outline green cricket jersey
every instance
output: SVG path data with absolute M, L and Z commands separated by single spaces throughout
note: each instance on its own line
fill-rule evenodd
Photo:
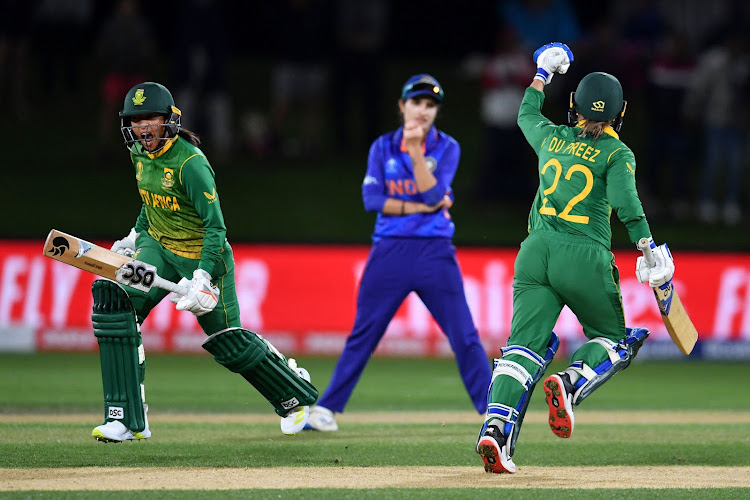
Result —
M 558 126 L 542 115 L 541 110 L 545 94 L 529 86 L 526 90 L 519 112 L 518 124 L 529 143 L 538 155 L 538 163 L 540 184 L 529 217 L 529 232 L 544 230 L 587 236 L 610 249 L 611 245 L 610 215 L 613 209 L 624 224 L 633 243 L 651 234 L 636 188 L 635 177 L 636 162 L 632 151 L 620 140 L 618 135 L 611 127 L 607 127 L 604 134 L 597 140 L 579 135 L 582 131 L 581 127 Z
M 216 264 L 221 261 L 221 254 L 226 244 L 226 229 L 215 184 L 214 172 L 201 150 L 180 136 L 168 141 L 167 145 L 155 154 L 147 153 L 139 143 L 133 149 L 131 156 L 135 169 L 138 188 L 143 202 L 142 210 L 135 225 L 136 233 L 145 230 L 166 249 L 180 256 L 200 260 L 199 267 L 216 277 Z

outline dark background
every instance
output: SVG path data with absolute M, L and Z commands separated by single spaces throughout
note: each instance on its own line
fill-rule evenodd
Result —
M 0 26 L 0 129 L 5 213 L 0 224 L 0 237 L 42 240 L 53 227 L 87 239 L 114 240 L 127 234 L 141 207 L 127 151 L 121 143 L 118 114 L 125 93 L 107 89 L 108 76 L 120 75 L 161 82 L 171 89 L 182 112 L 181 93 L 192 91 L 196 97 L 183 124 L 203 136 L 203 148 L 215 170 L 230 242 L 368 243 L 375 216 L 364 211 L 359 193 L 369 146 L 377 135 L 399 126 L 396 103 L 403 83 L 411 74 L 427 72 L 439 79 L 447 95 L 436 124 L 462 144 L 462 161 L 454 183 L 456 245 L 516 247 L 526 234 L 526 216 L 536 189 L 516 180 L 490 187 L 497 196 L 479 196 L 485 142 L 480 114 L 481 97 L 486 85 L 476 70 L 493 52 L 498 36 L 510 30 L 504 11 L 513 1 L 421 2 L 350 0 L 364 12 L 379 4 L 385 15 L 370 53 L 356 53 L 342 41 L 339 18 L 344 1 L 328 0 L 146 2 L 127 0 L 133 14 L 125 21 L 112 21 L 122 2 L 95 0 L 35 0 L 4 5 Z M 729 0 L 709 2 L 683 0 L 612 2 L 534 0 L 522 4 L 533 13 L 559 6 L 573 18 L 578 34 L 567 41 L 577 57 L 568 75 L 557 75 L 548 89 L 544 113 L 557 123 L 565 123 L 568 94 L 588 70 L 607 70 L 620 78 L 629 107 L 621 137 L 634 151 L 638 164 L 638 184 L 654 237 L 679 249 L 750 250 L 747 105 L 747 37 L 740 37 L 740 52 L 733 55 L 727 73 L 718 73 L 714 78 L 737 80 L 743 89 L 733 106 L 742 143 L 741 174 L 732 182 L 741 185 L 740 220 L 701 219 L 699 198 L 707 144 L 704 100 L 691 112 L 655 97 L 649 76 L 667 35 L 679 33 L 691 64 L 726 42 L 730 34 L 746 33 L 750 16 L 747 2 Z M 274 74 L 285 62 L 324 77 L 318 91 L 304 79 L 292 79 L 289 92 L 282 92 Z M 505 179 L 519 179 L 509 172 L 535 173 L 533 160 L 515 166 L 502 155 L 493 163 Z M 631 246 L 623 226 L 613 216 L 613 245 L 622 248 Z M 717 198 L 720 208 L 728 174 L 718 171 Z M 672 171 L 661 167 L 674 156 L 682 158 Z M 664 138 L 679 129 L 678 147 Z M 536 33 L 543 41 L 554 41 L 556 33 Z M 536 46 L 517 44 L 530 58 Z M 221 125 L 212 125 L 213 111 L 224 117 Z M 285 109 L 283 123 L 273 126 L 280 109 Z M 654 150 L 668 151 L 655 162 Z

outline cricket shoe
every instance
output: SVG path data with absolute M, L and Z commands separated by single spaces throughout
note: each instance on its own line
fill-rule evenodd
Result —
M 485 472 L 500 473 L 516 473 L 516 466 L 508 452 L 507 438 L 502 434 L 497 426 L 493 425 L 489 425 L 480 437 L 476 449 L 477 453 L 481 456 L 484 463 Z
M 304 429 L 326 432 L 338 431 L 338 426 L 335 417 L 334 412 L 322 406 L 316 405 L 311 408 L 310 413 L 310 417 Z
M 146 439 L 151 437 L 147 417 L 148 405 L 144 405 L 144 409 L 145 427 L 143 431 L 137 432 L 132 432 L 123 424 L 117 420 L 108 422 L 95 428 L 92 432 L 92 437 L 99 441 L 106 442 L 113 442 L 117 443 L 129 440 L 139 440 Z
M 282 433 L 289 435 L 293 435 L 298 433 L 304 429 L 310 415 L 310 406 L 299 406 L 289 412 L 286 416 L 281 418 L 280 425 Z M 311 378 L 309 373 L 306 369 L 298 367 L 296 361 L 292 358 L 288 358 L 288 366 L 293 369 L 300 377 L 310 383 Z
M 572 408 L 572 400 L 575 389 L 567 373 L 561 372 L 550 376 L 546 378 L 543 385 L 547 404 L 549 408 L 549 425 L 553 433 L 560 438 L 568 438 L 572 435 L 574 427 L 574 416 Z

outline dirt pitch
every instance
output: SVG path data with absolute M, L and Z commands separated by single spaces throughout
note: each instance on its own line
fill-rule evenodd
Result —
M 61 491 L 106 490 L 146 490 L 261 489 L 302 488 L 336 488 L 359 489 L 392 488 L 571 488 L 570 482 L 560 478 L 576 477 L 576 488 L 586 489 L 631 488 L 711 488 L 750 487 L 750 467 L 652 466 L 623 466 L 559 468 L 519 465 L 518 473 L 511 475 L 486 474 L 478 462 L 477 467 L 346 467 L 290 468 L 118 468 L 117 477 L 128 479 L 113 483 L 112 468 L 95 467 L 79 468 L 0 469 L 0 491 L 56 490 Z M 620 421 L 647 423 L 679 422 L 684 423 L 712 421 L 726 423 L 750 423 L 750 413 L 685 414 L 674 412 L 631 412 L 627 416 L 602 412 L 581 412 L 578 423 L 614 423 Z M 477 422 L 481 420 L 476 414 L 443 412 L 430 414 L 408 413 L 341 414 L 339 421 L 343 426 L 348 421 L 394 422 Z M 272 415 L 155 415 L 150 421 L 221 422 L 266 422 L 277 421 Z M 70 421 L 87 421 L 98 418 L 90 414 L 64 415 L 0 415 L 0 422 L 65 420 Z M 526 421 L 545 422 L 546 413 L 529 413 Z

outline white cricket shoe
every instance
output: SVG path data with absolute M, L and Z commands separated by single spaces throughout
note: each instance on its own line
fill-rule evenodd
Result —
M 309 419 L 305 428 L 308 429 L 326 432 L 338 431 L 338 426 L 335 417 L 334 412 L 322 406 L 316 405 L 311 408 Z
M 147 419 L 148 405 L 144 405 L 145 415 L 144 413 L 145 423 L 145 427 L 143 431 L 137 432 L 132 432 L 123 424 L 119 421 L 112 421 L 96 427 L 92 432 L 92 436 L 99 441 L 106 442 L 115 442 L 117 443 L 128 440 L 138 440 L 150 438 L 151 436 Z
M 481 457 L 484 463 L 485 472 L 501 474 L 502 473 L 515 473 L 517 469 L 509 453 L 509 447 L 507 443 L 507 439 L 500 431 L 496 425 L 489 425 L 477 443 L 476 450 Z
M 289 435 L 293 435 L 298 433 L 303 430 L 308 421 L 310 414 L 310 406 L 299 406 L 293 410 L 284 417 L 281 418 L 280 425 L 282 433 Z M 289 358 L 288 363 L 289 367 L 293 369 L 300 377 L 309 382 L 311 379 L 309 372 L 305 369 L 297 366 L 296 360 Z

